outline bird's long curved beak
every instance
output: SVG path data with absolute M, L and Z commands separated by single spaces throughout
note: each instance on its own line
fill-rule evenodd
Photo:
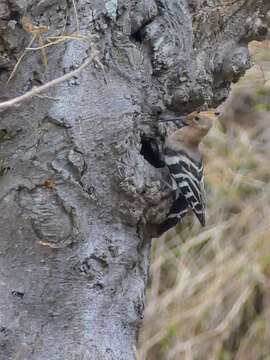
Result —
M 186 114 L 185 116 L 181 116 L 172 118 L 163 118 L 159 119 L 159 122 L 167 122 L 171 121 L 176 122 L 180 121 L 183 126 L 187 126 L 189 124 L 186 121 L 188 117 Z

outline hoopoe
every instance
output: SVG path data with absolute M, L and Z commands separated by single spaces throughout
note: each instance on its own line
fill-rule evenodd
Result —
M 163 122 L 170 121 L 181 120 L 182 127 L 166 138 L 164 148 L 164 152 L 165 162 L 169 169 L 172 183 L 172 188 L 175 193 L 175 199 L 172 205 L 167 218 L 163 223 L 159 225 L 159 232 L 162 233 L 174 226 L 187 214 L 189 207 L 194 212 L 202 226 L 205 226 L 205 196 L 203 172 L 202 157 L 199 149 L 199 145 L 203 138 L 207 135 L 219 113 L 214 111 L 204 111 L 200 112 L 194 112 L 185 117 L 162 120 Z

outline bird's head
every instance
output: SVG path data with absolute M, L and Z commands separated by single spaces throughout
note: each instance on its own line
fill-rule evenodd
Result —
M 176 124 L 177 121 L 180 128 L 187 126 L 191 126 L 198 129 L 202 130 L 206 130 L 211 128 L 212 125 L 214 120 L 220 115 L 220 113 L 214 110 L 209 110 L 205 111 L 197 111 L 190 113 L 192 114 L 171 118 L 162 118 L 158 121 L 163 122 L 167 122 L 172 121 Z
M 185 116 L 181 116 L 177 118 L 163 119 L 160 120 L 164 122 L 170 121 L 181 120 L 181 124 L 180 128 L 171 135 L 174 140 L 172 141 L 177 141 L 184 142 L 192 146 L 197 146 L 212 127 L 214 120 L 218 117 L 220 113 L 213 110 L 208 110 L 206 111 L 196 111 L 190 114 Z
M 220 113 L 213 110 L 207 110 L 209 111 L 193 112 L 187 116 L 185 123 L 187 125 L 197 129 L 200 130 L 206 134 L 209 131 L 213 124 L 214 120 L 216 120 Z

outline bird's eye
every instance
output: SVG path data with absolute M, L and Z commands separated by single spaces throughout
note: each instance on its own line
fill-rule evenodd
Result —
M 199 116 L 195 116 L 194 119 L 198 121 L 199 120 L 200 120 Z
M 220 115 L 220 112 L 215 112 L 215 115 L 218 116 Z

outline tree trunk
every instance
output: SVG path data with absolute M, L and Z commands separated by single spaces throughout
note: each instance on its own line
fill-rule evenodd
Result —
M 231 82 L 236 81 L 250 65 L 247 43 L 253 39 L 261 39 L 266 35 L 265 16 L 270 7 L 269 0 L 207 0 L 203 1 L 171 0 L 90 1 L 80 0 L 76 2 L 78 18 L 72 1 L 56 0 L 27 1 L 17 0 L 0 0 L 0 66 L 1 100 L 7 100 L 77 68 L 98 49 L 100 54 L 84 71 L 15 107 L 4 108 L 1 113 L 0 134 L 0 359 L 37 360 L 135 359 L 135 349 L 139 328 L 142 320 L 149 259 L 151 237 L 156 233 L 156 225 L 164 220 L 171 201 L 170 192 L 161 180 L 166 180 L 166 169 L 159 169 L 162 163 L 153 147 L 161 145 L 163 133 L 156 121 L 159 116 L 178 115 L 207 107 L 217 107 L 228 95 Z M 89 39 L 69 39 L 45 48 L 48 67 L 45 72 L 45 59 L 40 50 L 27 51 L 10 82 L 6 84 L 12 69 L 36 32 L 29 24 L 48 27 L 48 31 L 40 33 L 42 38 L 67 34 L 77 33 Z M 27 26 L 21 26 L 23 15 L 27 20 Z M 39 47 L 38 39 L 30 46 Z

